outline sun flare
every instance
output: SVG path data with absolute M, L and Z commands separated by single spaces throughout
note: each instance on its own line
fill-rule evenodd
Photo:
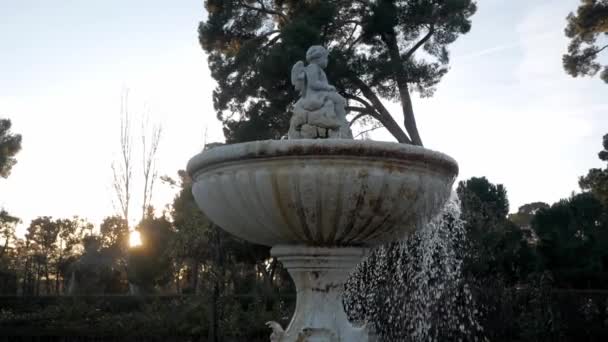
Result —
M 130 231 L 129 242 L 130 247 L 134 247 L 139 246 L 142 244 L 140 234 L 138 231 L 132 231 L 131 233 Z

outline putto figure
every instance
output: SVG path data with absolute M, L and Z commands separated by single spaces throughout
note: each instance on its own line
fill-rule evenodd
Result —
M 337 93 L 335 87 L 329 84 L 325 73 L 323 69 L 327 67 L 328 61 L 328 52 L 323 46 L 311 46 L 306 53 L 307 66 L 300 60 L 291 69 L 291 81 L 296 90 L 302 95 L 292 108 L 293 113 L 288 134 L 288 139 L 311 139 L 324 138 L 353 139 L 352 133 L 347 122 L 345 110 L 346 101 L 341 95 Z

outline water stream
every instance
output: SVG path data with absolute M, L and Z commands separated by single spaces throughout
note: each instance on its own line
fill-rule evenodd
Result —
M 462 272 L 462 265 L 466 249 L 466 236 L 463 222 L 460 218 L 460 202 L 454 192 L 440 214 L 429 223 L 404 240 L 376 248 L 365 261 L 356 268 L 346 285 L 344 300 L 345 310 L 353 322 L 366 322 L 381 341 L 473 341 L 480 340 L 483 333 L 478 321 L 479 314 Z

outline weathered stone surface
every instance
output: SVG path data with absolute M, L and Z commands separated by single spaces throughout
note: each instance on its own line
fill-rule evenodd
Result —
M 308 342 L 319 341 L 342 342 L 371 342 L 372 338 L 365 327 L 355 327 L 348 322 L 342 306 L 342 288 L 347 275 L 362 258 L 366 247 L 404 237 L 436 214 L 448 198 L 458 170 L 456 162 L 446 155 L 416 146 L 392 143 L 341 139 L 297 140 L 261 141 L 217 147 L 191 158 L 187 168 L 194 181 L 192 190 L 197 203 L 210 219 L 230 233 L 253 242 L 275 247 L 271 251 L 288 269 L 297 287 L 297 303 L 295 313 L 289 326 L 285 330 L 275 322 L 269 322 L 272 342 Z M 303 124 L 304 134 L 331 135 L 333 131 L 319 132 L 319 127 Z
M 343 248 L 327 248 L 283 245 L 274 247 L 271 252 L 288 270 L 296 286 L 297 292 L 297 303 L 296 310 L 290 323 L 285 331 L 276 321 L 267 323 L 273 330 L 272 342 L 319 341 L 329 341 L 333 342 L 346 341 L 369 342 L 368 333 L 366 327 L 355 327 L 349 322 L 342 305 L 342 295 L 344 287 L 344 283 L 352 269 L 362 260 L 366 253 L 366 249 L 349 247 Z
M 195 157 L 189 162 L 188 171 L 194 177 L 193 194 L 198 204 L 211 220 L 232 234 L 253 242 L 270 246 L 282 244 L 304 244 L 314 246 L 369 246 L 401 238 L 413 231 L 420 222 L 428 221 L 446 201 L 457 172 L 457 165 L 453 159 L 443 154 L 416 146 L 383 142 L 327 139 L 323 140 L 296 140 L 262 141 L 216 147 Z

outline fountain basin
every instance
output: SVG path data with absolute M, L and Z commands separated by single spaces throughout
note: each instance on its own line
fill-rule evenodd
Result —
M 259 141 L 216 147 L 199 154 L 189 161 L 187 169 L 193 180 L 193 194 L 198 205 L 213 222 L 234 235 L 249 241 L 267 246 L 290 245 L 325 246 L 329 247 L 352 246 L 366 247 L 403 238 L 421 224 L 429 221 L 440 209 L 448 198 L 458 170 L 455 160 L 444 154 L 416 146 L 384 142 L 331 139 L 305 140 L 277 140 Z

